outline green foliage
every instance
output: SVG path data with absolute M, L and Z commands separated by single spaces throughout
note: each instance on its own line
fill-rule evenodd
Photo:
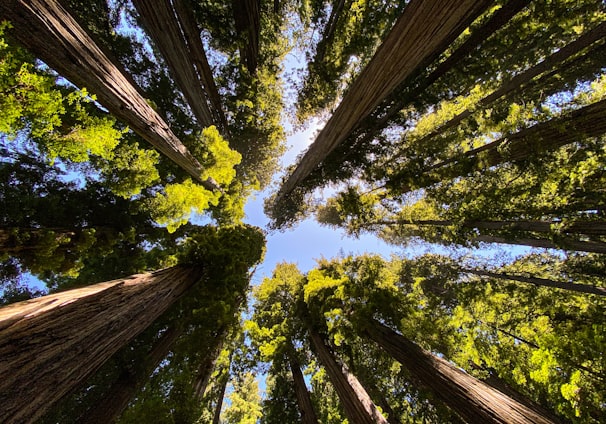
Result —
M 246 373 L 241 379 L 233 383 L 233 390 L 228 397 L 230 404 L 222 413 L 226 424 L 254 424 L 258 422 L 258 419 L 262 417 L 261 408 L 261 397 L 259 393 L 257 380 L 255 375 L 251 373 Z

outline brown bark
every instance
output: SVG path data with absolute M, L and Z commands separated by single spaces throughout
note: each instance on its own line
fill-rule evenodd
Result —
M 47 64 L 79 87 L 86 87 L 110 113 L 127 124 L 137 133 L 209 190 L 219 190 L 217 184 L 211 179 L 201 181 L 202 168 L 200 164 L 169 128 L 167 123 L 148 104 L 129 80 L 66 10 L 55 0 L 5 0 L 0 3 L 0 19 L 10 21 L 12 25 L 11 35 L 20 43 Z
M 98 402 L 82 416 L 78 420 L 79 423 L 88 424 L 103 424 L 115 422 L 127 407 L 130 401 L 146 382 L 148 378 L 152 373 L 169 353 L 174 343 L 179 337 L 183 333 L 183 329 L 176 327 L 169 327 L 154 344 L 148 355 L 145 359 L 145 366 L 138 369 L 136 374 L 128 370 L 123 371 L 116 381 L 110 386 L 102 399 Z
M 370 320 L 364 332 L 366 336 L 373 340 L 406 368 L 417 383 L 431 391 L 434 396 L 470 423 L 505 423 L 509 424 L 546 423 L 555 422 L 539 412 L 509 397 L 485 383 L 469 375 L 447 361 L 426 351 L 394 331 L 375 320 Z
M 338 395 L 349 422 L 359 424 L 374 424 L 378 423 L 389 424 L 385 418 L 377 408 L 355 376 L 351 374 L 345 365 L 338 362 L 320 334 L 312 328 L 309 328 L 310 339 L 313 350 L 320 362 L 324 367 Z
M 154 42 L 165 60 L 175 81 L 189 104 L 199 124 L 204 128 L 215 124 L 207 100 L 207 96 L 196 71 L 188 45 L 182 31 L 182 26 L 178 20 L 170 0 L 133 0 L 134 5 L 139 13 L 143 26 Z
M 223 379 L 221 385 L 221 389 L 218 395 L 217 402 L 214 412 L 212 424 L 220 424 L 220 419 L 223 402 L 225 395 L 226 389 L 229 379 L 228 372 L 227 374 Z
M 240 51 L 241 60 L 246 63 L 246 67 L 251 75 L 255 75 L 257 71 L 259 50 L 260 22 L 260 0 L 232 0 L 232 4 L 236 30 L 239 36 L 245 40 L 246 44 Z
M 288 353 L 288 359 L 293 378 L 294 388 L 301 417 L 301 422 L 304 424 L 318 424 L 318 419 L 314 410 L 309 392 L 308 392 L 300 366 L 296 358 L 293 353 Z
M 581 241 L 568 238 L 559 238 L 557 243 L 554 242 L 548 239 L 540 238 L 517 237 L 513 239 L 502 237 L 486 235 L 481 235 L 474 238 L 473 241 L 506 244 L 520 245 L 538 248 L 560 249 L 567 250 L 606 254 L 606 243 L 593 241 Z
M 421 66 L 441 52 L 466 28 L 471 21 L 485 10 L 492 2 L 488 0 L 452 0 L 437 2 L 422 0 L 412 0 L 405 8 L 403 13 L 369 63 L 348 89 L 347 93 L 325 126 L 299 163 L 297 167 L 280 189 L 276 200 L 277 204 L 286 196 L 302 181 L 337 147 L 362 120 L 398 86 Z
M 582 293 L 593 294 L 601 296 L 606 296 L 606 288 L 590 285 L 566 282 L 534 277 L 528 277 L 524 276 L 493 272 L 477 269 L 465 268 L 461 270 L 464 273 L 485 277 L 495 278 L 501 280 L 509 280 L 527 283 L 539 286 L 562 289 Z
M 202 269 L 198 267 L 177 266 L 172 268 L 134 276 L 50 295 L 6 306 L 0 309 L 0 378 L 0 403 L 2 407 L 2 422 L 32 422 L 39 418 L 58 400 L 82 382 L 102 365 L 114 353 L 145 329 L 201 278 Z
M 227 135 L 227 121 L 223 110 L 222 103 L 206 54 L 205 49 L 200 36 L 200 31 L 190 8 L 186 5 L 185 0 L 173 0 L 176 15 L 182 26 L 183 35 L 188 45 L 188 49 L 198 73 L 198 75 L 212 106 L 211 111 L 214 116 L 214 121 L 221 130 L 222 134 Z
M 606 23 L 602 23 L 592 30 L 584 34 L 573 42 L 563 47 L 553 54 L 538 64 L 515 76 L 489 95 L 479 101 L 477 108 L 485 107 L 497 100 L 519 89 L 530 82 L 534 78 L 543 73 L 553 69 L 557 66 L 560 66 L 568 59 L 594 43 L 606 37 Z M 443 132 L 458 125 L 464 119 L 472 115 L 473 110 L 466 110 L 452 118 L 436 130 L 419 140 L 418 143 L 423 143 Z
M 210 347 L 209 351 L 206 354 L 199 366 L 195 376 L 195 380 L 193 381 L 194 395 L 198 400 L 202 400 L 214 369 L 217 360 L 223 348 L 227 332 L 224 328 L 215 338 L 213 341 L 214 345 Z

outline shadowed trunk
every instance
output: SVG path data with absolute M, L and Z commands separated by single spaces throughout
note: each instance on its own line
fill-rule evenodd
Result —
M 201 177 L 203 169 L 197 160 L 173 133 L 165 122 L 144 99 L 128 79 L 75 20 L 56 0 L 5 0 L 0 3 L 0 19 L 9 21 L 13 24 L 10 33 L 20 43 L 52 68 L 78 86 L 87 88 L 110 113 L 122 121 L 209 190 L 220 190 L 212 178 L 202 182 Z
M 145 384 L 147 380 L 152 373 L 169 353 L 174 343 L 179 337 L 183 333 L 183 329 L 175 327 L 169 327 L 154 344 L 148 355 L 144 360 L 146 364 L 142 367 L 138 367 L 136 373 L 129 370 L 124 370 L 115 382 L 110 386 L 102 399 L 98 402 L 81 417 L 77 420 L 80 424 L 102 424 L 115 422 L 121 415 L 135 395 Z
M 593 294 L 601 296 L 606 296 L 606 288 L 590 285 L 566 282 L 534 277 L 529 277 L 517 275 L 513 275 L 504 273 L 499 273 L 478 269 L 464 268 L 460 270 L 464 273 L 471 274 L 483 277 L 488 277 L 503 280 L 508 280 L 522 282 L 544 287 L 557 288 L 582 293 Z
M 384 325 L 375 320 L 371 319 L 363 331 L 364 335 L 378 343 L 384 350 L 403 365 L 420 385 L 432 391 L 435 397 L 441 401 L 470 423 L 544 424 L 555 422 L 538 411 L 509 397 L 485 383 L 467 374 L 445 360 L 433 355 Z
M 236 30 L 238 34 L 246 44 L 240 50 L 241 61 L 245 63 L 248 70 L 251 75 L 255 75 L 258 67 L 259 44 L 260 28 L 260 0 L 233 0 L 232 4 Z
M 213 74 L 206 55 L 205 49 L 200 36 L 200 31 L 191 10 L 187 5 L 184 0 L 173 0 L 174 7 L 178 19 L 182 26 L 183 35 L 188 44 L 189 52 L 198 72 L 198 75 L 212 106 L 211 111 L 214 116 L 214 122 L 220 127 L 222 135 L 227 135 L 227 121 L 223 110 L 222 103 L 214 78 Z
M 286 196 L 319 165 L 350 133 L 357 125 L 399 85 L 419 68 L 438 55 L 478 16 L 493 2 L 486 0 L 452 0 L 437 2 L 422 0 L 412 0 L 405 8 L 403 13 L 369 63 L 351 85 L 338 107 L 292 173 L 281 187 L 275 202 L 277 204 Z
M 165 60 L 175 81 L 189 104 L 200 126 L 207 127 L 215 123 L 207 101 L 207 96 L 197 74 L 187 42 L 182 31 L 182 26 L 178 20 L 170 0 L 132 0 L 140 16 L 143 26 L 154 42 Z
M 321 63 L 324 61 L 327 47 L 331 44 L 335 34 L 338 20 L 343 10 L 345 4 L 345 0 L 336 0 L 333 5 L 330 15 L 323 32 L 322 39 L 318 42 L 315 55 L 313 61 L 315 63 Z
M 202 277 L 202 267 L 177 266 L 172 268 L 134 276 L 50 295 L 6 306 L 0 309 L 0 378 L 0 402 L 2 406 L 1 419 L 6 422 L 32 422 L 39 418 L 56 402 L 96 371 L 105 361 L 153 322 Z
M 227 334 L 227 330 L 224 328 L 218 332 L 217 336 L 213 339 L 214 345 L 209 350 L 203 360 L 198 367 L 193 384 L 195 398 L 201 401 L 203 397 L 214 369 L 217 360 L 222 350 Z
M 303 424 L 318 424 L 318 419 L 314 410 L 310 395 L 307 388 L 300 366 L 293 352 L 288 352 L 288 359 L 293 378 L 295 392 L 301 416 L 301 420 Z
M 223 402 L 225 395 L 227 385 L 229 381 L 229 375 L 226 375 L 223 380 L 221 384 L 221 389 L 218 395 L 217 403 L 215 407 L 212 424 L 220 424 L 220 419 Z
M 350 373 L 346 366 L 337 362 L 333 354 L 320 334 L 312 328 L 308 328 L 312 348 L 318 359 L 325 369 L 329 378 L 337 393 L 349 422 L 359 424 L 388 424 L 388 422 L 380 412 L 372 401 L 367 393 L 354 375 Z

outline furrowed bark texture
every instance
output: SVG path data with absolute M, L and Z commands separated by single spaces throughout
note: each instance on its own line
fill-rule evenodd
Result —
M 451 0 L 436 2 L 425 0 L 412 0 L 406 7 L 403 13 L 370 62 L 352 84 L 347 93 L 327 123 L 288 179 L 281 187 L 277 197 L 276 203 L 286 196 L 302 181 L 347 137 L 352 130 L 402 82 L 429 59 L 442 52 L 468 25 L 474 19 L 488 7 L 492 2 L 488 0 Z
M 483 277 L 488 277 L 503 280 L 508 280 L 522 282 L 539 286 L 562 289 L 582 293 L 593 294 L 601 296 L 606 296 L 606 288 L 602 287 L 584 284 L 572 283 L 543 278 L 531 277 L 501 273 L 497 273 L 479 269 L 462 269 L 462 272 Z
M 554 423 L 554 421 L 544 416 L 539 412 L 509 397 L 485 383 L 467 374 L 448 362 L 426 351 L 396 332 L 374 320 L 370 320 L 365 331 L 366 335 L 380 345 L 384 350 L 405 367 L 419 384 L 431 390 L 433 394 L 469 423 L 539 424 Z
M 246 63 L 246 67 L 251 75 L 255 75 L 258 64 L 259 46 L 260 24 L 260 0 L 233 0 L 232 3 L 236 30 L 239 36 L 246 40 L 246 46 L 240 49 L 241 60 Z
M 206 93 L 197 74 L 193 59 L 182 31 L 182 25 L 177 19 L 171 0 L 133 0 L 133 3 L 138 11 L 144 27 L 161 53 L 167 64 L 175 81 L 189 104 L 199 124 L 204 128 L 214 124 L 213 117 L 207 101 Z
M 354 375 L 350 373 L 346 366 L 338 363 L 331 351 L 320 334 L 309 328 L 310 339 L 314 352 L 325 369 L 336 391 L 343 406 L 346 416 L 351 423 L 362 424 L 388 424 L 388 422 L 378 409 L 362 386 Z
M 6 306 L 0 309 L 0 400 L 2 406 L 0 422 L 32 422 L 41 417 L 49 407 L 93 373 L 112 355 L 153 322 L 202 277 L 202 268 L 178 266 L 171 268 L 59 293 Z
M 154 344 L 145 361 L 145 366 L 138 369 L 136 374 L 126 369 L 109 388 L 102 399 L 78 419 L 78 423 L 87 424 L 99 424 L 114 423 L 120 416 L 127 407 L 130 401 L 146 382 L 149 377 L 152 373 L 169 353 L 174 343 L 184 331 L 180 328 L 170 326 Z
M 183 35 L 189 47 L 189 53 L 198 72 L 198 75 L 212 106 L 211 111 L 214 116 L 214 121 L 219 127 L 222 134 L 227 135 L 227 121 L 222 107 L 222 103 L 214 78 L 213 74 L 206 55 L 205 49 L 200 36 L 200 31 L 191 10 L 187 5 L 184 0 L 174 0 L 173 2 L 177 18 L 182 26 Z
M 294 388 L 301 417 L 302 424 L 318 424 L 318 419 L 314 410 L 310 395 L 307 389 L 307 387 L 299 364 L 293 353 L 289 353 L 288 358 L 293 378 Z
M 167 124 L 144 99 L 128 79 L 66 10 L 55 0 L 3 0 L 0 4 L 0 19 L 10 21 L 13 27 L 11 33 L 16 40 L 60 74 L 79 87 L 86 87 L 110 113 L 125 123 L 153 146 L 183 169 L 197 181 L 210 190 L 220 189 L 213 180 L 201 181 L 202 166 L 170 129 Z

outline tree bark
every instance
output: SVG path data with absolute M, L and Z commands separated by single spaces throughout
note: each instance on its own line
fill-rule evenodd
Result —
M 127 407 L 130 401 L 146 382 L 148 378 L 152 373 L 169 353 L 174 343 L 179 337 L 183 333 L 183 329 L 178 327 L 169 327 L 154 344 L 148 355 L 145 359 L 145 366 L 138 369 L 136 374 L 128 370 L 124 370 L 118 378 L 109 388 L 102 399 L 98 402 L 82 416 L 78 420 L 79 423 L 86 424 L 103 424 L 116 422 L 117 420 Z
M 275 203 L 280 203 L 281 199 L 286 196 L 316 168 L 349 134 L 359 123 L 401 83 L 429 60 L 441 52 L 478 16 L 493 2 L 486 0 L 452 0 L 437 2 L 422 0 L 412 0 L 405 8 L 403 13 L 369 63 L 348 89 L 347 93 L 329 120 L 292 173 L 280 188 Z
M 214 78 L 213 74 L 206 55 L 205 49 L 200 36 L 200 31 L 192 13 L 183 0 L 173 0 L 174 7 L 177 17 L 181 24 L 184 37 L 187 42 L 189 52 L 198 72 L 198 75 L 212 106 L 211 111 L 214 116 L 214 121 L 219 127 L 223 136 L 228 134 L 226 118 L 223 109 L 222 103 Z
M 503 237 L 485 235 L 481 235 L 474 238 L 473 241 L 506 244 L 520 245 L 538 248 L 543 248 L 590 252 L 591 253 L 595 253 L 606 254 L 606 243 L 593 241 L 581 241 L 568 238 L 559 238 L 557 244 L 548 239 L 540 238 L 520 238 L 510 239 Z
M 394 331 L 375 320 L 371 319 L 363 331 L 366 336 L 376 342 L 389 354 L 406 368 L 414 379 L 422 386 L 432 391 L 435 397 L 440 400 L 458 414 L 469 423 L 493 423 L 522 424 L 532 423 L 539 424 L 553 423 L 555 422 L 539 412 L 509 397 L 497 390 L 464 372 L 457 367 L 442 359 L 426 351 Z
M 7 422 L 32 422 L 41 417 L 53 404 L 92 374 L 113 354 L 145 329 L 202 277 L 201 267 L 176 266 L 172 268 L 134 276 L 50 295 L 6 306 L 0 309 L 0 376 L 0 401 L 2 405 L 1 420 Z
M 217 360 L 223 348 L 227 331 L 225 328 L 215 337 L 214 344 L 209 350 L 203 360 L 200 364 L 196 373 L 194 381 L 193 380 L 194 394 L 195 398 L 201 401 L 204 395 L 214 369 Z
M 239 36 L 245 40 L 246 44 L 240 51 L 241 60 L 246 64 L 246 67 L 251 75 L 255 75 L 258 65 L 260 27 L 260 0 L 232 0 L 232 4 L 236 30 Z
M 229 379 L 229 370 L 227 374 L 224 378 L 221 384 L 221 389 L 218 395 L 217 402 L 214 412 L 212 424 L 220 424 L 220 419 L 223 402 L 225 395 L 226 389 Z
M 198 76 L 186 39 L 182 31 L 183 24 L 177 20 L 176 13 L 170 0 L 133 0 L 134 5 L 139 13 L 143 26 L 152 39 L 164 58 L 174 79 L 190 106 L 199 124 L 203 127 L 214 125 L 214 120 L 207 101 L 207 95 Z
M 349 422 L 359 424 L 388 424 L 388 422 L 380 412 L 372 401 L 367 393 L 354 375 L 350 373 L 346 366 L 337 362 L 333 354 L 322 337 L 317 331 L 310 327 L 308 328 L 312 347 L 314 352 L 324 367 L 340 399 Z
M 464 268 L 460 270 L 464 273 L 471 274 L 483 277 L 488 277 L 503 280 L 509 280 L 522 282 L 544 287 L 557 288 L 582 293 L 593 294 L 601 296 L 606 296 L 606 288 L 590 285 L 566 282 L 534 277 L 530 277 L 501 273 L 492 272 L 480 269 Z
M 128 79 L 76 21 L 56 0 L 5 0 L 0 3 L 0 19 L 12 22 L 11 34 L 20 43 L 47 64 L 79 87 L 85 87 L 97 96 L 98 101 L 113 115 L 127 124 L 137 133 L 209 190 L 216 190 L 220 189 L 212 179 L 202 181 L 201 176 L 203 169 L 198 161 L 172 132 L 165 121 L 154 111 Z
M 293 353 L 289 352 L 288 355 L 288 359 L 293 378 L 294 388 L 301 417 L 301 422 L 304 424 L 318 424 L 318 419 L 312 404 L 311 398 L 306 385 L 299 363 Z

